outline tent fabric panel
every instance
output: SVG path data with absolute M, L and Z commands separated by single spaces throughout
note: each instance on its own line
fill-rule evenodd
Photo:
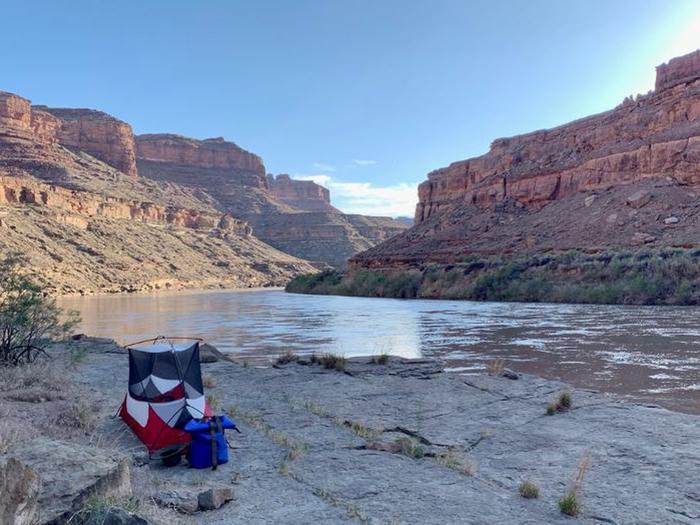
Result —
M 174 344 L 166 343 L 156 343 L 149 345 L 130 348 L 130 350 L 146 353 L 159 353 L 175 351 L 176 352 L 180 352 L 189 350 L 200 343 L 196 342 L 190 342 Z
M 150 455 L 162 448 L 173 445 L 185 445 L 191 442 L 191 436 L 182 430 L 169 427 L 164 421 L 160 419 L 153 409 L 149 405 L 148 422 L 147 426 L 141 426 L 127 410 L 126 400 L 122 405 L 119 415 L 148 449 Z

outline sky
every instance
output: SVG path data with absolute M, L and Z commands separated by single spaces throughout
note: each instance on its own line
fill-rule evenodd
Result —
M 331 189 L 332 203 L 345 212 L 412 217 L 418 185 L 431 170 L 486 152 L 492 139 L 554 126 L 614 107 L 630 94 L 645 93 L 654 87 L 654 66 L 700 47 L 700 0 L 501 0 L 210 0 L 94 0 L 3 0 L 0 39 L 0 90 L 13 92 L 40 104 L 61 107 L 88 107 L 105 111 L 131 124 L 136 133 L 177 133 L 197 138 L 222 136 L 263 157 L 268 172 L 318 181 Z

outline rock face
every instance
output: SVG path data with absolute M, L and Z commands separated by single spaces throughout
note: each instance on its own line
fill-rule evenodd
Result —
M 456 205 L 469 204 L 486 207 L 508 199 L 530 206 L 539 206 L 577 192 L 598 190 L 617 185 L 632 183 L 646 177 L 669 176 L 680 183 L 694 185 L 700 183 L 700 51 L 678 58 L 658 67 L 657 90 L 634 100 L 628 99 L 612 111 L 589 117 L 556 128 L 493 141 L 490 152 L 483 156 L 458 162 L 429 174 L 428 180 L 419 186 L 419 201 L 416 211 L 416 222 L 426 220 L 433 214 Z
M 236 287 L 284 285 L 294 273 L 313 271 L 312 265 L 276 250 L 254 237 L 250 225 L 239 217 L 217 207 L 215 201 L 208 195 L 171 182 L 163 183 L 135 176 L 133 140 L 129 126 L 102 113 L 85 110 L 58 110 L 32 105 L 28 100 L 8 93 L 0 93 L 0 253 L 20 252 L 28 256 L 41 284 L 51 293 L 63 294 L 177 289 L 190 286 L 218 287 L 223 285 Z M 264 175 L 247 171 L 263 190 L 266 182 Z
M 239 148 L 235 144 L 216 139 L 201 141 L 175 135 L 140 135 L 136 137 L 138 172 L 143 177 L 163 182 L 173 182 L 190 188 L 201 195 L 206 195 L 217 208 L 243 219 L 251 225 L 255 236 L 279 250 L 315 263 L 343 267 L 348 258 L 406 229 L 405 224 L 389 218 L 346 215 L 331 206 L 329 190 L 313 182 L 293 180 L 289 175 L 264 175 L 265 169 L 260 158 Z
M 40 486 L 39 479 L 34 470 L 12 457 L 4 461 L 0 460 L 0 493 L 2 497 L 0 501 L 0 522 L 4 524 L 21 525 L 30 525 L 34 523 L 38 505 L 38 498 Z
M 192 167 L 226 169 L 249 171 L 259 176 L 257 180 L 251 179 L 252 183 L 265 188 L 265 169 L 261 158 L 220 137 L 201 140 L 197 140 L 173 134 L 147 134 L 137 136 L 137 151 L 139 159 L 146 161 L 162 162 Z
M 432 172 L 419 188 L 414 228 L 380 246 L 375 247 L 352 261 L 353 267 L 413 267 L 428 262 L 458 263 L 471 254 L 496 254 L 569 249 L 598 250 L 614 247 L 652 246 L 684 246 L 697 244 L 697 194 L 700 187 L 700 51 L 657 67 L 657 91 L 625 101 L 615 109 L 558 127 L 494 141 L 487 155 L 457 162 Z M 663 221 L 670 215 L 682 215 L 677 223 Z
M 137 173 L 133 131 L 129 125 L 103 112 L 86 109 L 54 108 L 48 108 L 44 106 L 37 106 L 35 110 L 52 115 L 59 120 L 60 126 L 55 131 L 56 138 L 60 144 L 73 149 L 83 151 L 130 176 L 136 177 Z
M 330 205 L 330 193 L 328 189 L 311 181 L 293 180 L 288 174 L 281 174 L 276 176 L 268 175 L 267 180 L 270 191 L 274 198 L 284 203 L 305 211 L 338 211 Z

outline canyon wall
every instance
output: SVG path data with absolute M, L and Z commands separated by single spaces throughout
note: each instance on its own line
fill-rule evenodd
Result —
M 405 270 L 423 269 L 443 264 L 448 272 L 452 265 L 484 257 L 545 257 L 547 253 L 570 250 L 597 253 L 670 247 L 689 248 L 700 243 L 700 51 L 670 61 L 657 68 L 656 90 L 644 96 L 628 97 L 617 108 L 551 129 L 495 140 L 486 155 L 457 162 L 432 172 L 419 187 L 414 227 L 350 259 L 351 269 Z
M 226 141 L 222 138 L 213 138 L 201 140 L 197 140 L 174 134 L 144 134 L 136 137 L 136 145 L 138 158 L 147 161 L 161 162 L 207 169 L 211 168 L 249 171 L 258 175 L 259 179 L 255 180 L 255 184 L 264 187 L 266 183 L 264 165 L 260 157 L 241 148 L 232 142 Z
M 228 231 L 241 236 L 251 236 L 252 230 L 249 225 L 226 214 L 209 213 L 202 211 L 162 205 L 151 202 L 142 202 L 105 196 L 88 192 L 73 190 L 28 179 L 0 175 L 0 206 L 7 205 L 29 204 L 70 213 L 84 217 L 103 217 L 113 219 L 125 219 L 147 223 L 176 226 L 195 229 L 219 229 Z
M 449 166 L 429 173 L 427 181 L 419 186 L 419 202 L 416 209 L 415 222 L 424 221 L 437 212 L 462 204 L 470 204 L 485 207 L 510 199 L 527 206 L 539 206 L 577 192 L 594 190 L 621 184 L 628 184 L 646 177 L 669 176 L 681 183 L 693 185 L 700 183 L 700 51 L 675 59 L 657 68 L 657 90 L 647 95 L 628 99 L 615 109 L 558 127 L 494 141 L 489 152 L 483 156 L 453 163 Z
M 312 181 L 305 181 L 292 179 L 288 174 L 281 174 L 276 176 L 272 175 L 267 175 L 267 182 L 271 193 L 274 198 L 291 206 L 307 211 L 337 211 L 330 203 L 330 193 L 328 189 Z

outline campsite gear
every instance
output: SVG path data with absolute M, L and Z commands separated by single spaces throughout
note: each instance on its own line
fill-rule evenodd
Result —
M 180 456 L 191 441 L 190 434 L 183 430 L 184 425 L 194 418 L 210 417 L 212 413 L 204 397 L 199 357 L 199 341 L 189 339 L 182 343 L 174 344 L 171 339 L 160 337 L 128 346 L 129 358 L 129 387 L 119 411 L 120 416 L 146 446 L 150 457 L 160 459 L 167 463 L 180 462 L 173 456 Z
M 225 429 L 233 429 L 240 432 L 234 422 L 225 416 L 215 416 L 211 418 L 190 420 L 183 429 L 193 435 L 188 455 L 190 466 L 194 468 L 211 468 L 216 471 L 217 465 L 228 463 L 228 443 L 225 437 Z

